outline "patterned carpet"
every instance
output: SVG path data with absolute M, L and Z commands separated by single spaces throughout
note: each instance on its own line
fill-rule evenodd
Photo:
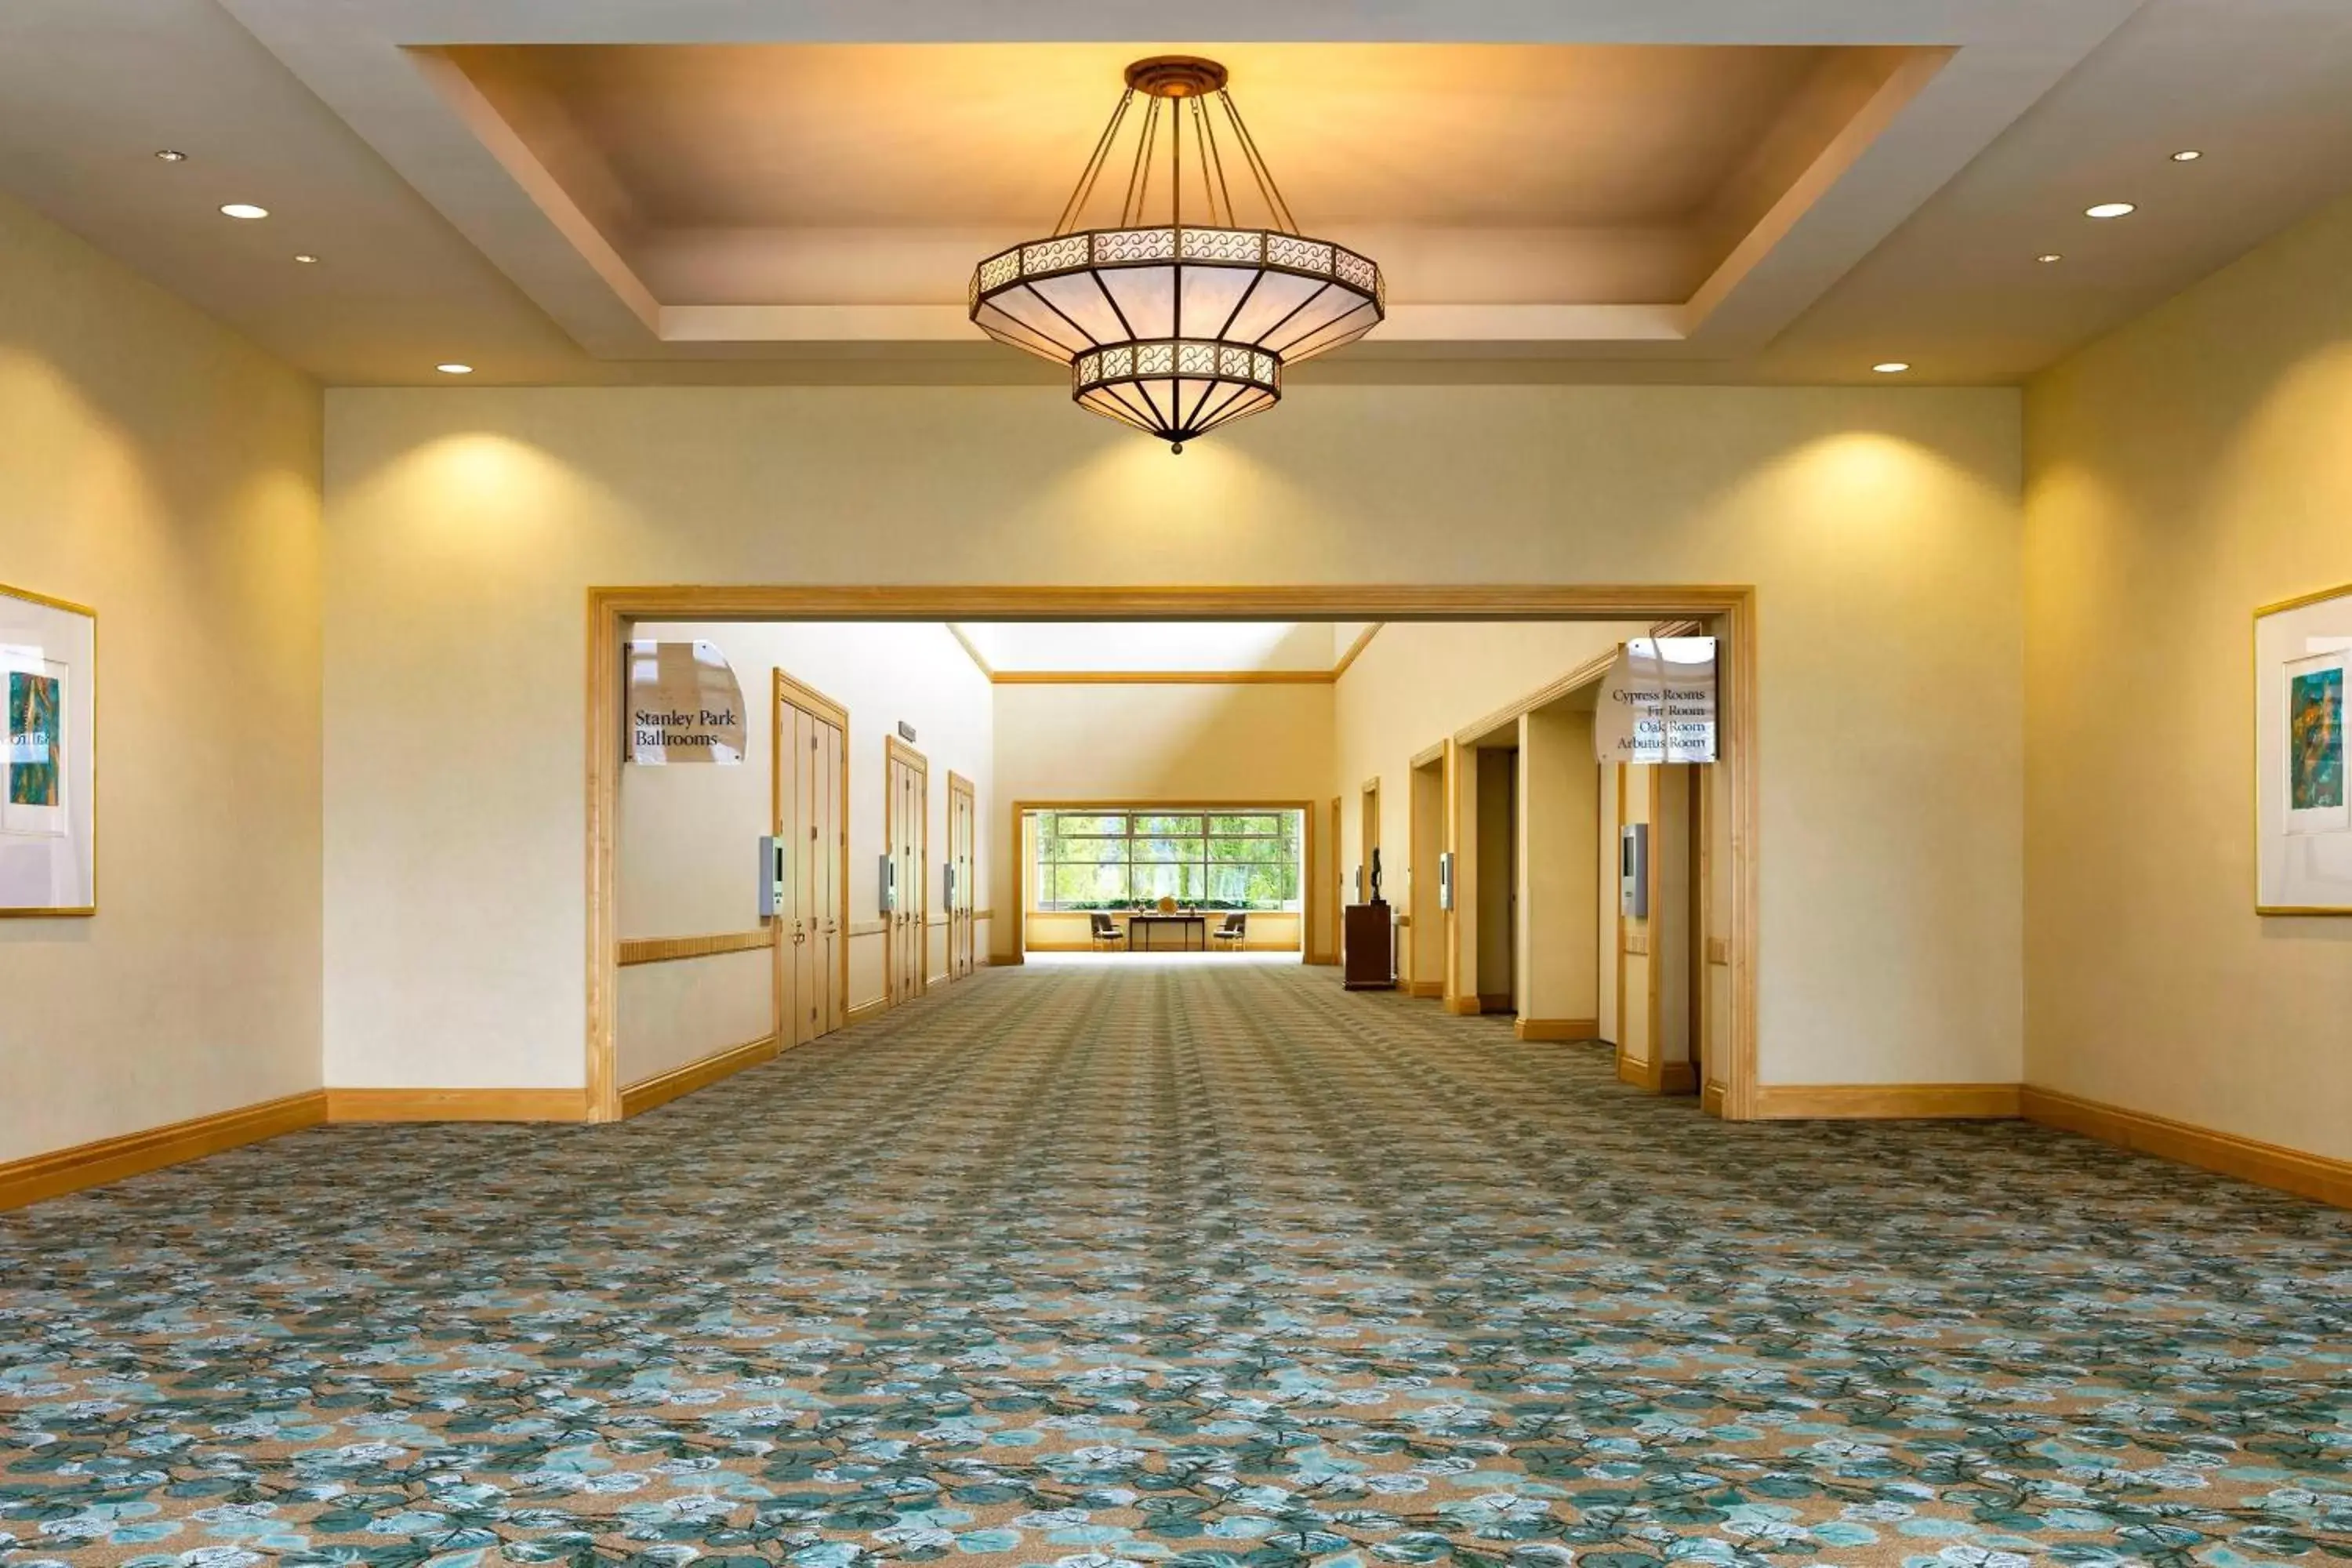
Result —
M 1091 1568 L 1646 1567 L 1653 1564 L 2239 1564 L 2352 1557 L 2352 1215 L 2016 1124 L 1727 1126 L 1615 1086 L 1597 1048 L 1516 1043 L 1501 1024 L 1338 988 L 1330 971 L 1234 964 L 993 972 L 619 1128 L 326 1128 L 0 1218 L 0 1562 L 172 1565 L 789 1563 L 816 1568 L 935 1561 Z

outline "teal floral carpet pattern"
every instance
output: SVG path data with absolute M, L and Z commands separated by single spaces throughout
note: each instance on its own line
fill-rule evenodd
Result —
M 993 971 L 619 1127 L 326 1127 L 0 1217 L 0 1563 L 226 1567 L 533 1563 L 1111 1568 L 1650 1568 L 1658 1564 L 1906 1564 L 1912 1568 L 2313 1563 L 2352 1558 L 2352 1215 L 2017 1123 L 1726 1125 L 1615 1085 L 1601 1048 L 1516 1042 L 1502 1023 L 1339 989 L 1331 972 L 1234 963 Z

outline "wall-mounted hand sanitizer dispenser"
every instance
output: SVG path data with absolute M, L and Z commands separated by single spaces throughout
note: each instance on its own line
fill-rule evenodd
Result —
M 786 880 L 783 840 L 774 836 L 761 836 L 759 840 L 759 879 L 758 912 L 761 918 L 772 917 L 780 912 L 783 889 Z
M 1439 859 L 1439 908 L 1451 911 L 1455 906 L 1454 855 L 1450 851 L 1443 851 Z
M 880 871 L 877 904 L 879 912 L 887 914 L 897 910 L 896 861 L 887 853 L 879 857 Z
M 1632 918 L 1647 918 L 1649 912 L 1647 864 L 1648 851 L 1648 823 L 1633 823 L 1621 826 L 1621 915 Z

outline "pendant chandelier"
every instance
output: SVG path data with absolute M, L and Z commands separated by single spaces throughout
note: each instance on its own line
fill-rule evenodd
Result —
M 977 267 L 968 293 L 971 320 L 992 337 L 1067 367 L 1076 404 L 1166 440 L 1179 452 L 1187 440 L 1278 402 L 1286 368 L 1360 338 L 1384 318 L 1385 284 L 1374 262 L 1331 242 L 1303 237 L 1226 89 L 1227 70 L 1210 59 L 1168 55 L 1130 64 L 1121 96 L 1052 234 L 991 256 Z M 1129 131 L 1135 145 L 1115 219 L 1088 226 L 1092 198 Z M 1229 156 L 1256 193 L 1245 223 L 1226 180 Z

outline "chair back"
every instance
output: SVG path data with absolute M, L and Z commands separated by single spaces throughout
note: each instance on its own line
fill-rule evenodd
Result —
M 1222 929 L 1224 932 L 1239 935 L 1245 934 L 1246 913 L 1238 912 L 1226 914 Z
M 1097 938 L 1116 937 L 1118 931 L 1116 924 L 1109 913 L 1096 911 L 1090 915 L 1092 933 Z

